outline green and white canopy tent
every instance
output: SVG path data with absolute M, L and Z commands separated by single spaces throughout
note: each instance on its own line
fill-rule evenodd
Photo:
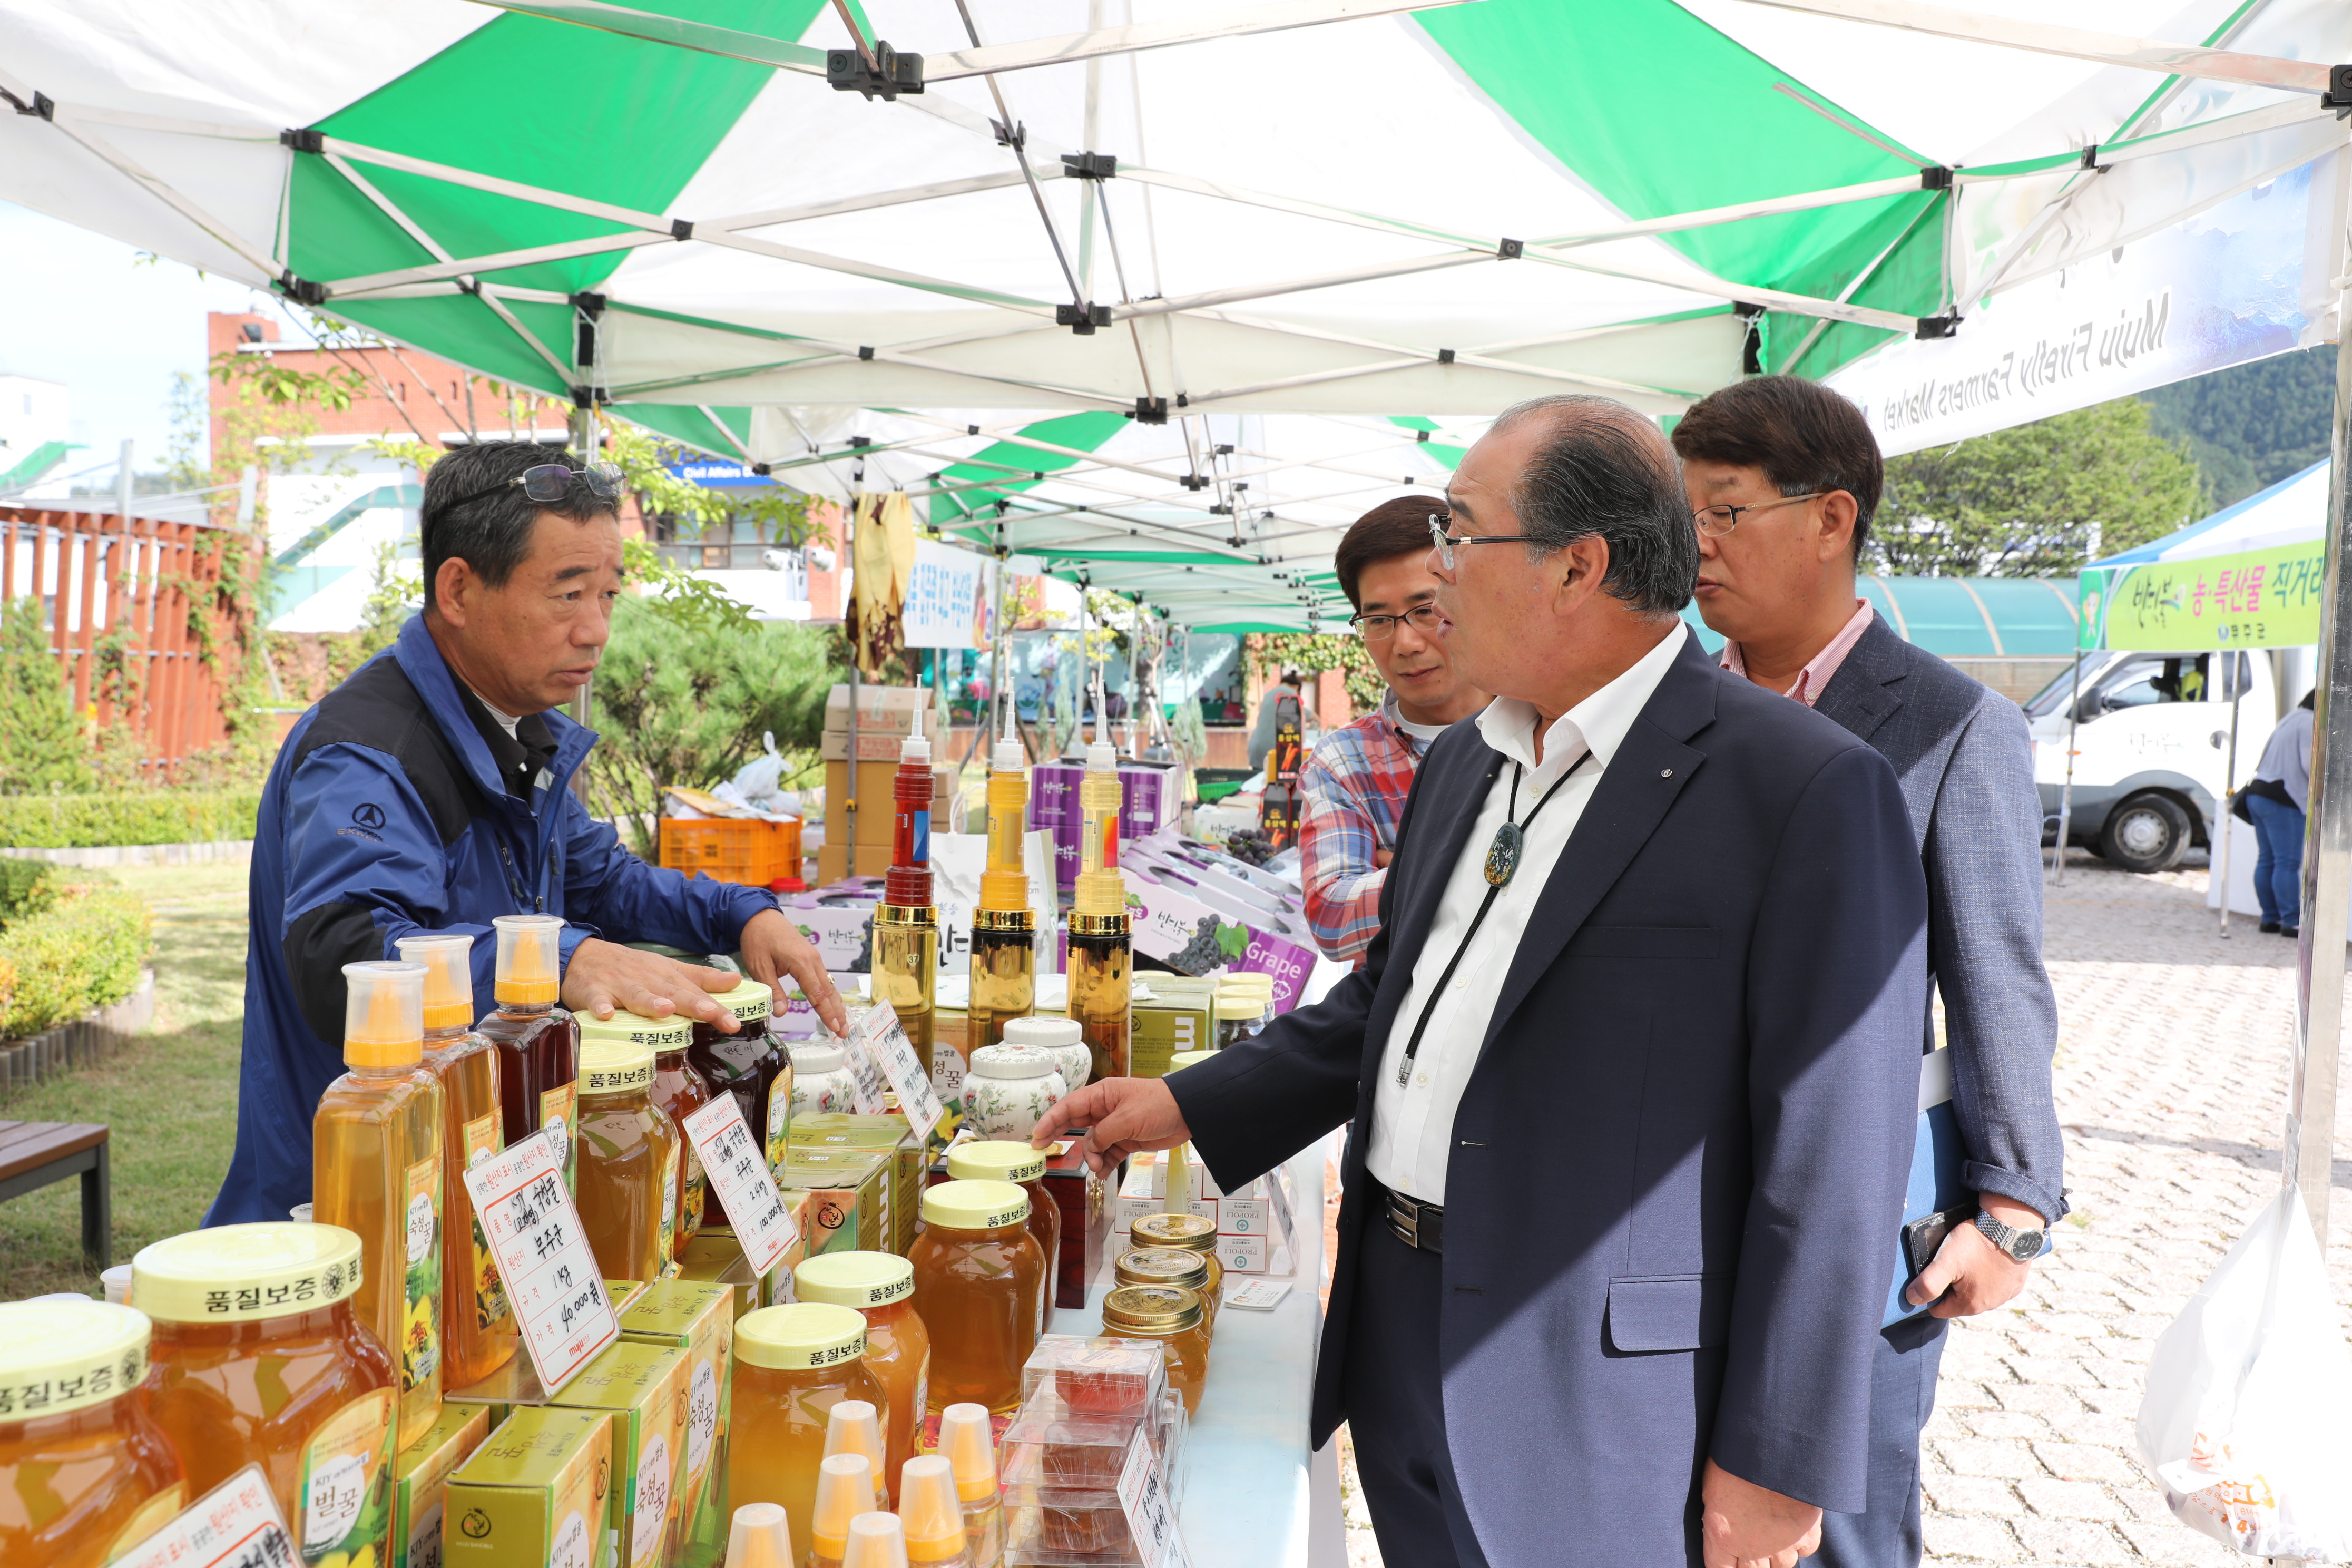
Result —
M 907 488 L 938 522 L 1148 599 L 1185 624 L 1309 627 L 1345 616 L 1328 563 L 1338 528 L 1401 489 L 1434 489 L 1486 416 L 1531 395 L 1598 391 L 1663 416 L 1754 368 L 1823 375 L 1967 346 L 1978 312 L 2309 163 L 2343 140 L 2319 99 L 2326 60 L 2352 53 L 2352 14 L 2317 0 L 2199 0 L 2163 23 L 2182 49 L 2056 27 L 2140 25 L 2131 0 L 2006 0 L 2014 22 L 1878 0 L 1277 0 L 1237 8 L 1204 0 L 655 0 L 633 8 L 589 0 L 0 0 L 0 196 L 285 295 L 514 384 L 593 405 L 812 490 Z M 920 93 L 846 91 L 884 42 L 922 56 Z

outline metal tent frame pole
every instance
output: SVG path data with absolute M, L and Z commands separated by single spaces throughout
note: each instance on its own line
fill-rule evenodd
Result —
M 2071 821 L 2072 795 L 2080 715 L 2083 652 L 2078 636 L 2070 694 L 2064 775 L 2055 842 L 2052 882 L 2055 885 L 2063 885 Z
M 2250 655 L 2242 652 L 2224 655 L 2225 689 L 2231 700 L 2231 717 L 2225 762 L 2225 787 L 2215 824 L 2212 879 L 2220 889 L 2220 936 L 2226 941 L 2231 934 L 2230 920 L 2230 850 L 2233 836 L 2231 802 L 2235 793 L 2235 765 L 2238 750 L 2242 696 L 2250 675 Z

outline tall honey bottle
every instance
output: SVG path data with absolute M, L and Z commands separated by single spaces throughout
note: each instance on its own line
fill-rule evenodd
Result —
M 892 859 L 886 875 L 884 894 L 874 913 L 873 983 L 876 998 L 889 1004 L 920 1061 L 939 1083 L 948 1077 L 934 1059 L 936 993 L 940 933 L 929 857 L 933 777 L 929 740 L 918 732 L 903 742 L 900 766 L 893 781 L 894 819 Z
M 1023 855 L 1023 833 L 1029 784 L 1019 742 L 1007 737 L 994 745 L 987 790 L 987 858 L 973 921 L 971 952 L 968 1051 L 1001 1042 L 1003 1022 L 1034 1012 L 1035 981 L 1034 916 L 1029 905 Z
M 505 1148 L 499 1089 L 500 1053 L 488 1037 L 473 1029 L 472 938 L 460 933 L 401 938 L 396 944 L 401 959 L 425 965 L 425 1067 L 440 1081 L 443 1097 L 443 1380 L 445 1390 L 469 1387 L 511 1359 L 518 1346 L 519 1326 L 462 1175 L 467 1169 Z
M 348 1070 L 327 1087 L 314 1118 L 313 1209 L 315 1223 L 343 1227 L 360 1237 L 363 1270 L 354 1310 L 390 1352 L 398 1370 L 395 1448 L 406 1448 L 439 1416 L 442 1400 L 441 1298 L 444 1099 L 438 1079 L 423 1067 L 425 965 L 412 962 L 373 961 L 341 966 L 348 988 L 344 1058 Z
M 1129 1075 L 1132 943 L 1124 882 L 1119 869 L 1120 791 L 1114 748 L 1106 742 L 1090 744 L 1079 789 L 1082 816 L 1080 861 L 1069 921 L 1067 974 L 1069 1016 L 1081 1026 L 1091 1058 L 1090 1081 Z
M 566 1184 L 576 1192 L 579 1023 L 559 1003 L 561 981 L 560 935 L 565 921 L 551 915 L 509 915 L 492 920 L 498 943 L 494 987 L 496 1007 L 478 1026 L 500 1049 L 500 1096 L 504 1138 L 509 1145 L 545 1127 L 562 1158 Z
M 683 1049 L 691 1037 L 690 1024 L 681 1016 L 652 1020 L 618 1008 L 611 1020 L 589 1019 L 583 1026 L 580 1089 L 578 1208 L 583 1229 L 604 1279 L 653 1281 L 677 1273 L 675 1231 L 683 1173 L 681 1129 L 653 1100 L 656 1056 L 672 1046 Z

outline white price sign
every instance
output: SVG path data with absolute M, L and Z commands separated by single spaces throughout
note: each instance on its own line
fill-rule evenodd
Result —
M 262 1468 L 257 1462 L 238 1471 L 152 1535 L 113 1562 L 113 1568 L 282 1568 L 298 1561 L 289 1535 Z
M 1191 1568 L 1144 1423 L 1139 1423 L 1131 1438 L 1117 1489 L 1137 1553 L 1145 1568 Z
M 702 1162 L 706 1178 L 732 1223 L 747 1261 L 757 1276 L 767 1276 L 800 1234 L 768 1167 L 761 1142 L 753 1137 L 732 1094 L 722 1093 L 683 1119 L 683 1125 Z
M 616 1317 L 570 1192 L 564 1184 L 562 1156 L 543 1128 L 465 1171 L 464 1179 L 502 1278 L 541 1387 L 551 1395 L 561 1389 L 586 1363 L 620 1336 Z
M 943 1107 L 931 1081 L 929 1065 L 922 1062 L 891 1006 L 886 1002 L 875 1005 L 852 1030 L 850 1042 L 853 1065 L 862 1057 L 871 1060 L 898 1096 L 899 1106 L 919 1140 L 926 1140 L 943 1114 Z M 875 1112 L 860 1108 L 860 1114 L 876 1114 L 882 1109 L 877 1100 Z M 866 1068 L 856 1068 L 862 1084 Z

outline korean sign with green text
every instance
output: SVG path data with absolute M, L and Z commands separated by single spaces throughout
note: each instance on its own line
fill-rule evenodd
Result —
M 2325 581 L 2324 546 L 2319 540 L 2311 540 L 2231 554 L 2085 570 L 2082 576 L 2084 647 L 2146 650 L 2199 650 L 2223 647 L 2286 647 L 2316 644 Z

